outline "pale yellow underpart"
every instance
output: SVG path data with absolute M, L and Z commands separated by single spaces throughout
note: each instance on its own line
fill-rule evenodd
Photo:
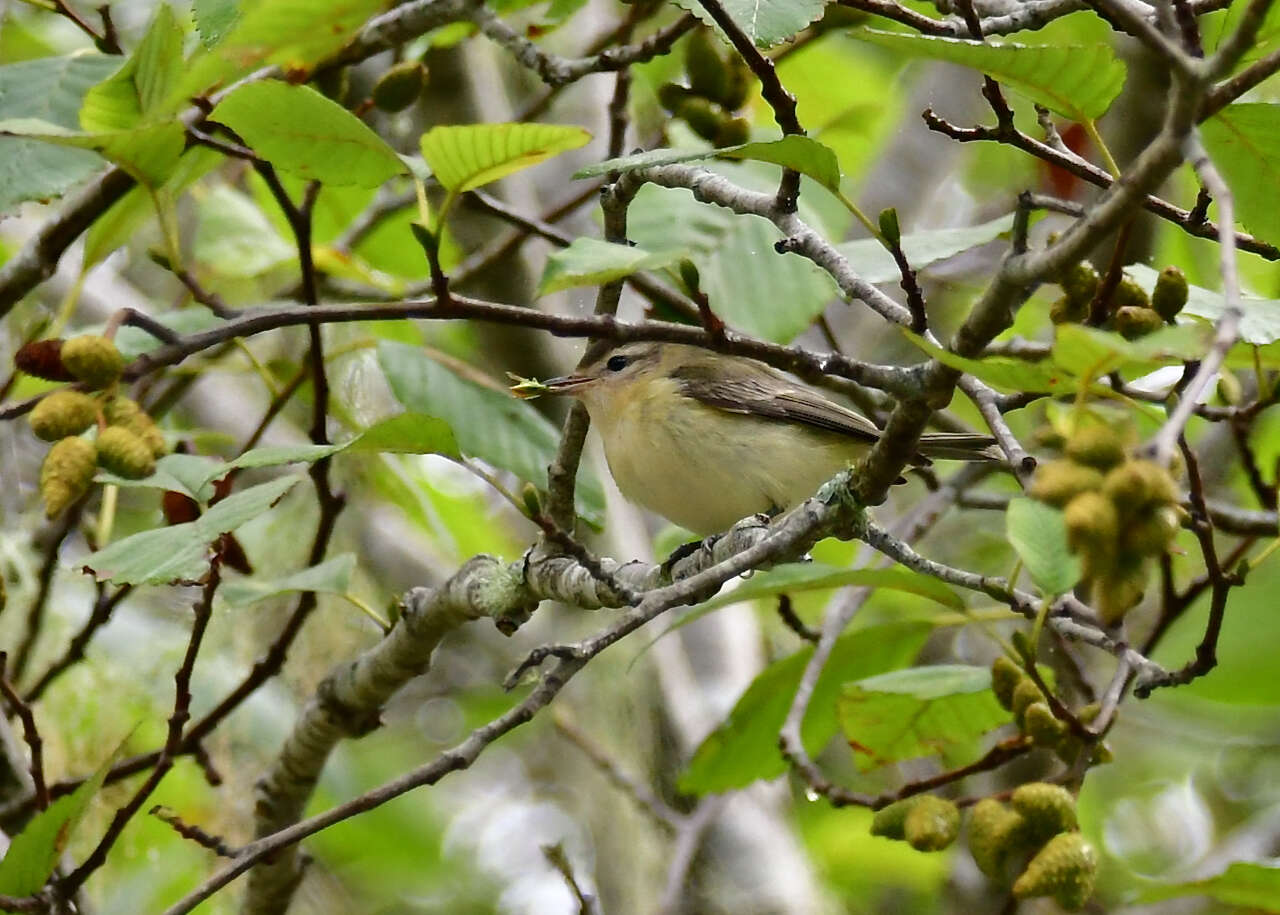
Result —
M 797 424 L 732 413 L 702 404 L 678 393 L 675 380 L 653 376 L 630 381 L 623 392 L 602 384 L 583 391 L 581 397 L 601 438 L 610 470 L 621 492 L 630 500 L 698 534 L 717 533 L 751 514 L 789 508 L 814 495 L 821 485 L 867 451 L 870 445 Z

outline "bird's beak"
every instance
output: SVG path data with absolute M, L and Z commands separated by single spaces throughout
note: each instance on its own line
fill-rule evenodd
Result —
M 546 380 L 542 383 L 549 394 L 573 394 L 582 388 L 596 380 L 589 376 L 574 374 L 575 375 L 562 376 Z

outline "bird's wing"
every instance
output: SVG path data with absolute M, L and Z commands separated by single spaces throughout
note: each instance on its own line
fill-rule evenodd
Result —
M 677 367 L 672 374 L 683 395 L 725 411 L 802 424 L 848 436 L 861 441 L 874 442 L 879 438 L 880 430 L 868 419 L 835 403 L 817 392 L 797 385 L 764 366 L 741 371 L 733 378 L 727 379 L 711 366 L 693 363 Z

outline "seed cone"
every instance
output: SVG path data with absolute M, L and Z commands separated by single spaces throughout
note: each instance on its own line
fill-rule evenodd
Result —
M 47 442 L 55 442 L 65 437 L 77 435 L 87 429 L 97 418 L 97 403 L 91 396 L 75 390 L 65 390 L 53 393 L 42 399 L 33 409 L 29 418 L 31 427 L 36 436 Z
M 1013 854 L 1023 845 L 1022 836 L 1025 825 L 1021 816 L 994 799 L 986 798 L 976 803 L 970 814 L 968 828 L 969 849 L 979 869 L 988 876 L 999 881 L 1006 879 L 1006 871 Z
M 1079 833 L 1069 832 L 1053 837 L 1037 854 L 1013 885 L 1013 895 L 1019 899 L 1041 896 L 1052 896 L 1059 905 L 1071 912 L 1080 909 L 1092 894 L 1097 867 L 1096 853 Z
M 46 516 L 53 519 L 89 490 L 96 467 L 96 449 L 93 443 L 73 435 L 56 442 L 46 456 L 41 468 L 40 479 L 40 491 L 46 507 Z
M 94 335 L 84 335 L 66 340 L 61 349 L 61 360 L 70 373 L 94 389 L 104 388 L 119 378 L 124 366 L 124 360 L 113 341 Z
M 870 831 L 871 835 L 898 840 L 905 839 L 905 821 L 909 812 L 920 800 L 920 796 L 913 796 L 893 803 L 877 811 L 874 815 Z
M 148 445 L 138 436 L 122 426 L 114 425 L 106 428 L 99 434 L 97 444 L 97 460 L 102 467 L 112 473 L 128 479 L 140 479 L 151 475 L 155 468 L 155 459 Z
M 1182 270 L 1176 266 L 1171 265 L 1164 268 L 1158 276 L 1151 298 L 1151 307 L 1165 320 L 1172 322 L 1176 316 L 1186 305 L 1189 289 L 1186 277 Z
M 908 811 L 904 821 L 904 836 L 911 846 L 919 851 L 937 851 L 947 848 L 959 834 L 960 814 L 958 807 L 949 800 L 926 794 L 920 796 L 918 802 Z
M 1011 798 L 1011 805 L 1026 821 L 1029 841 L 1042 842 L 1060 833 L 1075 829 L 1077 825 L 1075 798 L 1065 789 L 1059 786 L 1042 782 L 1035 782 L 1018 786 Z
M 991 671 L 992 677 L 992 690 L 1002 707 L 1008 710 L 1012 710 L 1014 693 L 1018 686 L 1025 678 L 1025 674 L 1011 659 L 1002 655 L 993 662 Z

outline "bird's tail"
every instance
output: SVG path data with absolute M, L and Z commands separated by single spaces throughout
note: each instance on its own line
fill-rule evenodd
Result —
M 1005 462 L 1005 456 L 992 437 L 973 433 L 930 433 L 922 436 L 919 442 L 919 452 L 929 458 L 978 462 Z

